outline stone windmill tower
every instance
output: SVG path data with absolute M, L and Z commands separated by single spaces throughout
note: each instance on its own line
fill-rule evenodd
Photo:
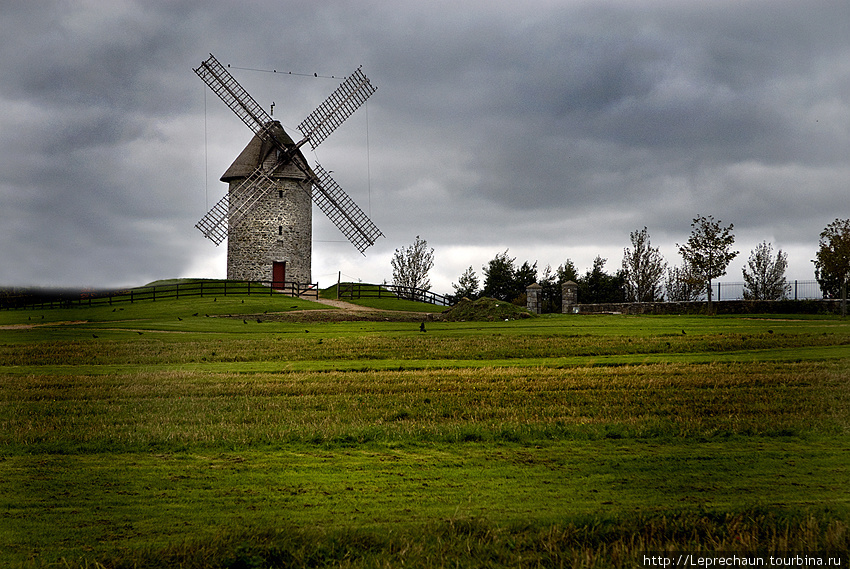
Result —
M 358 68 L 332 95 L 297 127 L 305 137 L 296 144 L 278 121 L 274 121 L 211 54 L 195 72 L 254 133 L 254 137 L 220 179 L 229 184 L 227 193 L 195 226 L 217 245 L 228 237 L 227 279 L 269 282 L 282 289 L 284 281 L 311 283 L 312 231 L 311 198 L 362 254 L 383 234 L 321 166 L 310 167 L 299 148 L 308 142 L 314 149 L 376 90 Z
M 228 225 L 227 279 L 238 280 L 311 283 L 312 216 L 311 185 L 309 176 L 312 172 L 300 151 L 294 148 L 292 161 L 299 161 L 299 168 L 291 162 L 275 170 L 269 176 L 275 185 L 263 191 L 251 208 L 251 214 L 238 223 Z M 230 210 L 238 210 L 249 192 L 240 191 L 240 186 L 259 167 L 271 172 L 278 159 L 276 147 L 255 135 L 245 148 L 222 176 L 221 181 L 229 184 L 228 191 Z M 275 121 L 269 129 L 276 138 L 289 148 L 296 146 L 279 123 Z M 309 170 L 306 176 L 302 169 Z

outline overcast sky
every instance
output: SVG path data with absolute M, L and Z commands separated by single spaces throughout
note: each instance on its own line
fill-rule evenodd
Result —
M 218 248 L 193 226 L 227 189 L 218 179 L 252 135 L 191 70 L 213 53 L 264 107 L 275 103 L 274 115 L 295 138 L 297 124 L 360 64 L 378 90 L 369 101 L 307 159 L 320 161 L 386 235 L 363 256 L 314 208 L 313 280 L 328 287 L 341 271 L 345 280 L 392 281 L 391 254 L 420 236 L 434 248 L 433 290 L 445 293 L 469 265 L 482 277 L 481 267 L 499 253 L 553 268 L 570 258 L 583 273 L 597 254 L 607 258 L 609 273 L 619 267 L 631 231 L 644 227 L 670 264 L 681 264 L 675 244 L 686 242 L 694 216 L 709 215 L 734 226 L 739 254 L 723 281 L 741 281 L 741 268 L 757 243 L 766 241 L 788 253 L 790 279 L 811 279 L 819 234 L 833 219 L 850 217 L 850 2 L 844 0 L 411 1 L 286 0 L 0 1 L 0 285 L 124 287 L 172 277 L 225 277 L 226 243 Z

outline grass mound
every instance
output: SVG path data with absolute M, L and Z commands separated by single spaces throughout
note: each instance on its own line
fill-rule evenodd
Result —
M 487 321 L 510 320 L 533 317 L 532 313 L 525 308 L 503 301 L 488 297 L 483 297 L 473 301 L 465 298 L 451 308 L 444 312 L 444 320 L 451 321 Z

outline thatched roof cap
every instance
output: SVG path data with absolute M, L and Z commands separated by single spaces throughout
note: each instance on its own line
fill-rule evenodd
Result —
M 221 177 L 221 181 L 227 183 L 233 180 L 247 177 L 275 150 L 275 146 L 263 140 L 256 134 Z M 287 148 L 296 146 L 294 142 L 277 120 L 271 124 L 270 129 L 277 139 Z M 289 164 L 276 173 L 275 177 L 290 177 L 303 179 L 304 175 L 296 166 Z M 296 158 L 312 173 L 307 161 L 300 150 L 296 150 Z

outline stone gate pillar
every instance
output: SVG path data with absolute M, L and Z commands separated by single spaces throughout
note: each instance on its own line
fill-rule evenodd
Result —
M 542 307 L 542 286 L 536 283 L 533 283 L 527 287 L 526 291 L 527 299 L 527 306 L 528 310 L 535 314 L 540 314 Z
M 577 284 L 572 280 L 562 283 L 562 313 L 572 313 L 575 305 L 577 305 Z

